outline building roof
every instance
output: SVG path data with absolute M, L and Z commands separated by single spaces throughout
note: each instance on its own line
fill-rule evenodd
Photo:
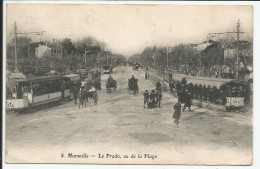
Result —
M 214 43 L 202 43 L 200 44 L 199 44 L 195 47 L 198 52 L 200 52 L 204 50 L 208 47 L 212 45 Z

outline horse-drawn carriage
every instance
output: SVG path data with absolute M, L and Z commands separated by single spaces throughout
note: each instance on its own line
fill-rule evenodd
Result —
M 91 87 L 93 88 L 89 89 L 85 86 L 81 86 L 81 88 L 80 88 L 78 96 L 79 100 L 79 109 L 81 106 L 82 108 L 84 104 L 86 108 L 86 103 L 90 100 L 88 99 L 93 99 L 95 106 L 97 103 L 98 97 L 97 92 L 95 88 L 96 87 Z
M 128 79 L 128 88 L 129 94 L 131 91 L 134 95 L 138 93 L 139 89 L 138 88 L 138 79 L 130 78 L 132 79 Z
M 113 80 L 108 80 L 106 83 L 106 87 L 107 93 L 111 93 L 113 91 L 111 90 L 116 91 L 117 87 L 117 81 L 112 79 Z
M 96 77 L 98 78 L 94 79 L 93 84 L 94 82 L 94 86 L 97 90 L 101 90 L 101 77 Z
M 132 68 L 134 71 L 139 69 L 140 65 L 137 63 L 135 64 L 134 65 L 133 63 Z

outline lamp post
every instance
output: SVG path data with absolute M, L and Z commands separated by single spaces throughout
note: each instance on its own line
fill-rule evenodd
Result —
M 87 51 L 85 47 L 84 60 L 84 68 L 86 68 L 86 57 L 88 53 L 91 53 L 91 51 Z

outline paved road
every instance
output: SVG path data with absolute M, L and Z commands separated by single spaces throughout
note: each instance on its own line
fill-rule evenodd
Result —
M 108 95 L 105 90 L 105 82 L 109 75 L 102 75 L 102 90 L 98 92 L 98 104 L 95 106 L 92 100 L 88 103 L 86 108 L 79 109 L 73 102 L 66 102 L 59 106 L 31 113 L 20 114 L 10 113 L 6 114 L 6 154 L 8 162 L 56 163 L 60 162 L 67 163 L 145 163 L 149 164 L 158 163 L 187 164 L 187 162 L 195 164 L 202 164 L 206 162 L 210 164 L 215 164 L 219 163 L 226 164 L 239 164 L 250 163 L 252 159 L 252 140 L 253 135 L 252 126 L 252 112 L 243 113 L 227 112 L 220 110 L 211 110 L 194 106 L 192 112 L 182 112 L 179 126 L 174 125 L 172 117 L 173 111 L 173 106 L 178 100 L 169 93 L 163 93 L 162 108 L 148 110 L 143 108 L 143 90 L 155 89 L 151 82 L 145 80 L 143 71 L 133 71 L 130 67 L 119 66 L 112 72 L 112 77 L 118 81 L 118 90 Z M 135 96 L 127 92 L 127 83 L 132 74 L 139 79 L 139 85 L 140 93 Z M 68 152 L 73 155 L 87 153 L 83 156 L 89 155 L 88 158 L 74 158 L 75 156 L 68 156 Z M 104 158 L 99 158 L 98 154 L 104 154 Z M 111 156 L 105 154 L 118 154 L 120 156 Z M 136 154 L 136 158 L 130 158 L 131 154 Z M 129 155 L 129 158 L 124 158 L 123 155 Z M 137 158 L 138 154 L 142 155 L 142 158 Z

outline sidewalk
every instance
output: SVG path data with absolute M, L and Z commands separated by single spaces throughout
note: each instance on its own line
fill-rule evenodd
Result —
M 158 75 L 153 72 L 148 71 L 147 74 L 148 72 L 148 80 L 150 80 L 155 86 L 158 81 L 159 80 L 163 87 L 163 91 L 169 91 L 169 83 L 163 79 L 163 78 L 158 76 Z M 144 69 L 143 71 L 145 72 Z
M 225 105 L 220 105 L 216 104 L 206 101 L 202 101 L 193 99 L 192 102 L 192 104 L 197 106 L 200 107 L 209 109 L 213 110 L 217 110 L 226 111 L 226 109 Z M 171 93 L 169 87 L 169 83 L 165 81 L 164 81 L 162 77 L 160 77 L 153 72 L 148 71 L 148 80 L 153 81 L 151 82 L 155 85 L 158 80 L 163 84 L 164 84 L 164 87 L 168 89 L 166 91 L 172 95 L 172 96 L 177 97 L 172 94 L 174 93 Z M 141 70 L 144 71 L 144 75 L 145 74 L 145 70 Z

